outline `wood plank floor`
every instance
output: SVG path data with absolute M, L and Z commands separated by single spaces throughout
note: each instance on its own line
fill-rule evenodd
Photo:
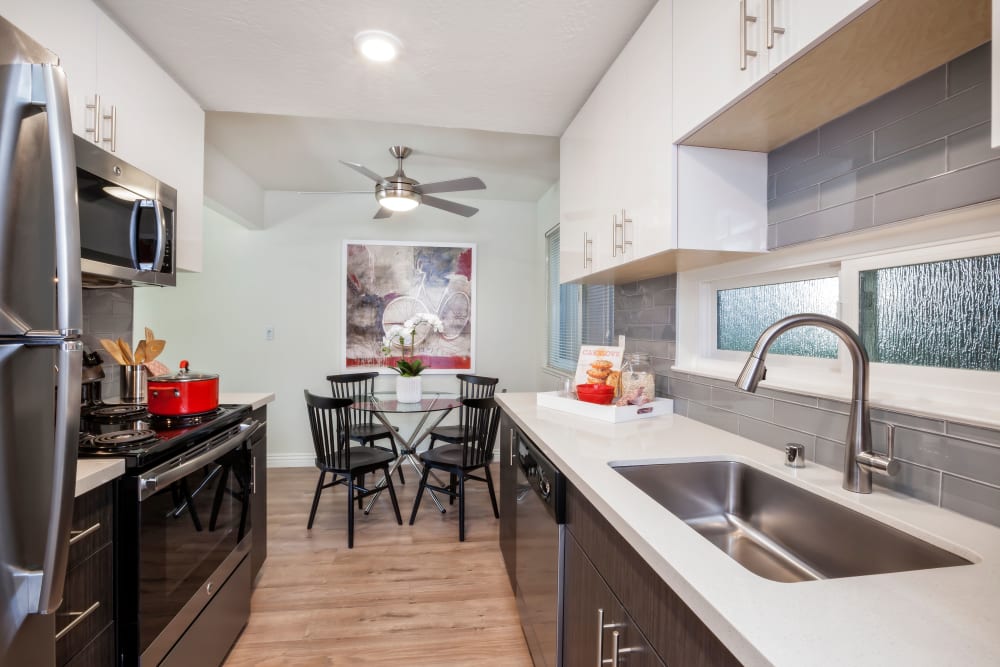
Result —
M 253 596 L 251 620 L 225 662 L 225 667 L 270 666 L 308 667 L 350 665 L 532 667 L 519 623 L 516 607 L 498 547 L 498 522 L 493 516 L 485 484 L 473 482 L 467 486 L 466 543 L 458 542 L 457 504 L 442 516 L 426 495 L 413 527 L 406 525 L 419 478 L 407 466 L 405 486 L 395 480 L 404 526 L 395 523 L 387 493 L 379 498 L 369 517 L 356 512 L 355 549 L 347 549 L 346 491 L 341 487 L 325 490 L 312 531 L 305 529 L 318 471 L 311 468 L 268 469 L 269 553 Z

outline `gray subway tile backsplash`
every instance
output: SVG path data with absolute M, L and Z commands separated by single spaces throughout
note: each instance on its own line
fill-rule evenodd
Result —
M 768 203 L 768 223 L 773 224 L 814 212 L 819 210 L 819 184 L 814 186 L 799 190 L 774 199 Z
M 820 195 L 820 208 L 826 208 L 849 202 L 930 178 L 947 171 L 946 140 L 941 139 L 906 151 L 822 183 Z
M 794 403 L 788 403 L 776 401 L 774 407 L 774 422 L 783 426 L 832 440 L 843 442 L 847 428 L 847 416 L 843 414 L 819 409 Z
M 984 123 L 952 135 L 947 138 L 948 150 L 948 170 L 955 170 L 990 160 L 1000 158 L 1000 148 L 993 149 L 990 141 L 991 123 Z
M 942 481 L 941 506 L 979 520 L 1000 526 L 1000 488 L 979 483 L 945 474 Z
M 767 420 L 773 418 L 774 401 L 766 397 L 733 389 L 729 389 L 713 386 L 711 390 L 711 404 L 718 408 L 742 415 Z
M 874 485 L 894 490 L 904 494 L 936 505 L 940 503 L 941 471 L 925 468 L 907 463 L 901 463 L 899 473 L 891 477 L 875 474 L 872 481 Z
M 776 246 L 787 246 L 871 227 L 873 223 L 874 202 L 871 197 L 811 213 L 774 225 Z
M 793 443 L 801 444 L 806 448 L 806 460 L 814 459 L 816 438 L 811 434 L 804 433 L 769 422 L 748 417 L 740 417 L 739 426 L 739 435 L 783 451 L 786 444 Z
M 897 428 L 895 434 L 895 444 L 896 456 L 903 460 L 951 473 L 1000 485 L 1000 447 L 989 446 L 939 434 L 934 434 L 906 428 Z
M 1000 152 L 989 147 L 989 47 L 988 43 L 773 151 L 768 157 L 768 248 L 778 248 L 1000 198 Z
M 807 187 L 816 185 L 851 172 L 871 163 L 873 159 L 873 135 L 867 134 L 831 149 L 776 175 L 776 196 L 780 197 L 787 194 Z
M 1000 197 L 1000 160 L 994 160 L 942 175 L 888 192 L 875 195 L 874 224 L 879 225 L 911 219 L 920 216 L 993 200 Z
M 947 67 L 947 84 L 948 96 L 953 95 L 979 84 L 986 83 L 990 77 L 990 44 L 984 44 L 950 62 Z
M 696 402 L 689 402 L 687 409 L 687 417 L 694 419 L 731 433 L 739 433 L 739 415 Z
M 989 86 L 984 84 L 971 88 L 928 108 L 905 117 L 895 123 L 875 131 L 875 158 L 880 159 L 898 153 L 941 137 L 946 136 L 989 120 Z

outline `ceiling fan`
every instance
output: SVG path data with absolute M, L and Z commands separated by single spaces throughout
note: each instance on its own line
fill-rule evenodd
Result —
M 424 184 L 406 176 L 402 167 L 402 161 L 413 152 L 408 146 L 390 146 L 389 153 L 398 160 L 397 172 L 384 178 L 361 164 L 344 161 L 340 161 L 345 165 L 369 178 L 375 182 L 375 196 L 381 207 L 373 217 L 377 219 L 388 218 L 395 212 L 403 212 L 411 210 L 422 204 L 467 217 L 471 216 L 478 212 L 477 208 L 432 196 L 436 193 L 478 190 L 486 188 L 485 182 L 476 177 L 470 177 Z

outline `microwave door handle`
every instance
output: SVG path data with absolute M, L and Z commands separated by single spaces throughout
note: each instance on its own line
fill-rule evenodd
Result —
M 155 258 L 153 264 L 153 270 L 158 272 L 162 270 L 165 257 L 167 234 L 167 223 L 164 208 L 160 199 L 154 199 L 153 202 L 154 211 L 157 223 L 157 241 Z
M 138 271 L 140 267 L 138 253 L 138 245 L 139 221 L 141 209 L 145 200 L 135 200 L 133 204 L 130 222 L 130 248 L 133 267 Z

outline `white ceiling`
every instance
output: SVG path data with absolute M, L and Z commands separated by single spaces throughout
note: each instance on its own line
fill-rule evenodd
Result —
M 416 152 L 405 165 L 420 182 L 478 174 L 490 186 L 486 197 L 519 199 L 539 196 L 558 176 L 558 137 L 657 0 L 209 0 L 97 0 L 208 111 L 241 113 L 208 114 L 207 139 L 267 189 L 320 190 L 364 187 L 364 179 L 336 163 L 340 159 L 361 162 L 382 174 L 393 171 L 386 147 L 397 142 L 413 146 Z M 398 61 L 388 64 L 369 63 L 354 52 L 353 35 L 364 29 L 388 30 L 405 45 Z
M 295 190 L 318 191 L 363 190 L 371 192 L 374 203 L 374 185 L 370 180 L 341 164 L 339 160 L 361 163 L 383 176 L 393 173 L 397 164 L 387 150 L 394 144 L 409 145 L 414 151 L 402 164 L 408 176 L 424 183 L 478 175 L 486 184 L 487 190 L 439 196 L 449 199 L 465 196 L 481 199 L 500 199 L 535 201 L 558 179 L 558 137 L 425 127 L 390 123 L 219 112 L 209 112 L 206 118 L 206 133 L 212 144 L 238 165 L 265 190 Z

